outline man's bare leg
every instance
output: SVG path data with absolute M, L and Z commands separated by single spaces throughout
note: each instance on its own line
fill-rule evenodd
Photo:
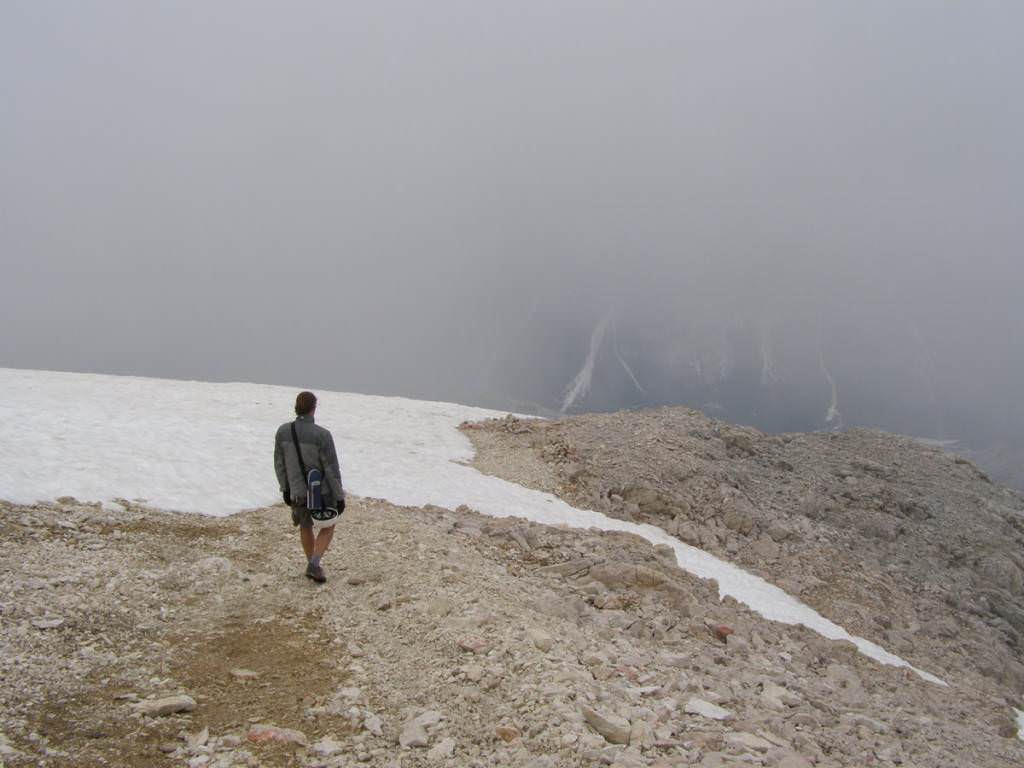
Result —
M 323 556 L 326 552 L 332 540 L 335 526 L 332 525 L 321 529 L 316 537 L 314 546 L 313 555 L 318 558 Z
M 313 554 L 315 545 L 314 532 L 312 527 L 300 527 L 300 538 L 303 549 L 308 561 Z
M 303 529 L 302 540 L 304 549 L 307 554 L 307 567 L 306 576 L 319 583 L 323 583 L 326 579 L 320 565 L 321 557 L 326 551 L 333 536 L 333 526 L 322 529 L 314 535 L 313 528 Z

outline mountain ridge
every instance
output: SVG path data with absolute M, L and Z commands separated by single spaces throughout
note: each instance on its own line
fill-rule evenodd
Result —
M 476 446 L 477 468 L 553 493 L 574 505 L 597 509 L 613 517 L 658 525 L 679 538 L 727 558 L 783 587 L 860 635 L 896 649 L 919 666 L 930 667 L 914 653 L 927 648 L 924 658 L 940 671 L 970 668 L 974 674 L 1024 692 L 1024 612 L 1020 610 L 1024 570 L 1024 497 L 994 483 L 970 461 L 904 437 L 868 430 L 774 436 L 720 422 L 688 408 L 661 409 L 575 416 L 557 421 L 499 420 L 463 429 Z

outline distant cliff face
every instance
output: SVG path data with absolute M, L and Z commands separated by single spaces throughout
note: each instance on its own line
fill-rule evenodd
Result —
M 530 353 L 546 373 L 526 379 L 508 378 L 519 402 L 531 404 L 541 413 L 579 413 L 678 405 L 695 408 L 717 418 L 771 432 L 833 431 L 851 427 L 869 427 L 938 441 L 978 462 L 994 479 L 1024 490 L 1024 413 L 1000 390 L 999 382 L 987 381 L 971 370 L 981 365 L 969 359 L 960 367 L 936 354 L 928 343 L 915 346 L 913 335 L 902 329 L 810 327 L 805 323 L 773 324 L 724 319 L 720 323 L 682 324 L 654 328 L 607 313 L 590 330 L 578 329 L 571 338 L 540 340 Z

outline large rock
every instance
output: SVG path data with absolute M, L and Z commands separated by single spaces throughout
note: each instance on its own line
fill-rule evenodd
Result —
M 610 562 L 594 566 L 590 570 L 590 577 L 612 590 L 620 590 L 633 587 L 646 588 L 656 588 L 664 585 L 666 578 L 658 572 L 645 566 L 621 562 Z
M 477 635 L 468 635 L 462 637 L 457 640 L 457 645 L 461 650 L 477 654 L 485 654 L 491 647 L 491 643 L 486 639 Z
M 623 492 L 623 497 L 626 502 L 636 504 L 639 511 L 649 515 L 661 516 L 669 513 L 673 506 L 672 500 L 665 497 L 655 489 L 649 487 L 639 486 L 628 489 Z
M 196 709 L 196 703 L 194 699 L 187 695 L 182 694 L 163 698 L 146 700 L 131 705 L 135 711 L 151 717 L 164 716 L 180 712 L 190 712 Z
M 414 720 L 406 723 L 398 737 L 398 741 L 401 746 L 406 748 L 417 747 L 426 747 L 429 742 L 428 735 L 424 726 Z
M 439 712 L 431 710 L 422 713 L 405 724 L 399 736 L 399 744 L 404 747 L 424 747 L 428 745 L 429 739 L 426 728 L 440 722 L 442 716 Z
M 628 745 L 630 740 L 631 726 L 630 722 L 624 718 L 614 715 L 600 713 L 588 707 L 583 706 L 581 711 L 586 722 L 609 743 L 615 744 Z
M 445 738 L 428 751 L 427 756 L 428 760 L 444 760 L 452 757 L 456 746 L 455 741 L 451 738 Z
M 538 628 L 532 628 L 527 631 L 528 638 L 538 650 L 546 653 L 554 646 L 554 638 L 545 630 Z
M 726 735 L 725 740 L 728 744 L 737 745 L 747 749 L 759 752 L 766 752 L 776 746 L 767 740 L 754 734 L 747 732 L 735 732 Z
M 208 727 L 204 727 L 202 730 L 195 734 L 189 735 L 186 741 L 189 751 L 193 752 L 197 751 L 208 743 L 210 735 Z
M 38 629 L 44 630 L 57 628 L 63 625 L 65 620 L 61 617 L 45 617 L 45 618 L 32 619 L 32 626 Z
M 773 768 L 814 768 L 810 760 L 797 753 L 787 750 L 784 751 L 780 750 L 774 754 Z
M 285 744 L 293 744 L 304 746 L 308 745 L 308 739 L 302 731 L 264 724 L 255 724 L 250 727 L 247 737 L 249 741 L 255 743 L 262 743 L 271 742 Z
M 631 730 L 629 739 L 629 743 L 632 749 L 648 748 L 654 745 L 655 741 L 655 737 L 649 725 L 644 721 L 638 719 L 631 723 Z
M 801 699 L 787 689 L 771 682 L 764 683 L 764 685 L 760 695 L 762 702 L 768 709 L 776 711 L 784 711 L 791 707 L 796 707 L 801 703 Z
M 344 749 L 344 744 L 329 738 L 325 738 L 312 745 L 310 749 L 313 753 L 322 757 L 330 757 L 341 753 Z
M 718 641 L 725 643 L 729 637 L 734 634 L 735 630 L 730 626 L 723 624 L 715 624 L 710 627 L 710 630 Z
M 377 715 L 368 711 L 365 714 L 363 722 L 363 729 L 375 736 L 381 736 L 383 733 L 383 720 Z
M 684 711 L 688 714 L 695 714 L 709 719 L 723 721 L 733 718 L 733 713 L 717 705 L 697 697 L 691 697 L 685 706 Z
M 745 536 L 749 535 L 753 532 L 755 525 L 755 512 L 753 507 L 747 499 L 735 492 L 730 492 L 722 502 L 722 522 L 728 529 Z

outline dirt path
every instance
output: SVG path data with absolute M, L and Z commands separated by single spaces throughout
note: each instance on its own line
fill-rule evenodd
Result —
M 307 584 L 301 573 L 301 555 L 285 546 L 284 510 L 267 510 L 222 520 L 130 510 L 46 515 L 35 511 L 4 517 L 4 565 L 18 568 L 32 601 L 20 600 L 5 617 L 13 621 L 26 614 L 41 624 L 49 617 L 60 625 L 35 632 L 16 636 L 5 651 L 22 670 L 28 691 L 9 690 L 4 702 L 6 714 L 24 717 L 26 731 L 39 737 L 35 743 L 60 744 L 48 765 L 168 765 L 160 746 L 172 744 L 193 726 L 193 717 L 168 717 L 147 722 L 131 712 L 131 702 L 145 696 L 185 691 L 196 700 L 210 730 L 244 732 L 252 722 L 298 721 L 304 709 L 342 680 L 325 647 L 320 606 L 295 596 Z M 60 656 L 51 668 L 35 646 L 41 642 Z M 234 674 L 231 670 L 250 670 L 254 675 Z
M 748 764 L 792 767 L 862 765 L 960 766 L 969 754 L 974 765 L 998 768 L 1019 764 L 1024 752 L 1004 734 L 1007 710 L 997 702 L 924 684 L 801 629 L 768 623 L 731 602 L 717 603 L 714 585 L 682 574 L 665 555 L 636 537 L 484 518 L 469 510 L 409 509 L 371 500 L 354 500 L 325 563 L 330 581 L 321 588 L 306 580 L 296 534 L 280 506 L 215 520 L 128 507 L 108 510 L 67 501 L 49 506 L 0 506 L 0 758 L 6 766 L 119 766 L 212 768 L 294 766 L 408 768 L 435 766 L 550 768 L 603 764 L 621 767 Z M 153 717 L 138 713 L 138 705 L 180 693 L 193 698 L 194 710 Z M 299 743 L 252 742 L 251 727 L 262 724 L 288 730 Z M 729 709 L 726 722 L 685 712 L 694 697 Z M 733 640 L 721 642 L 723 624 Z

